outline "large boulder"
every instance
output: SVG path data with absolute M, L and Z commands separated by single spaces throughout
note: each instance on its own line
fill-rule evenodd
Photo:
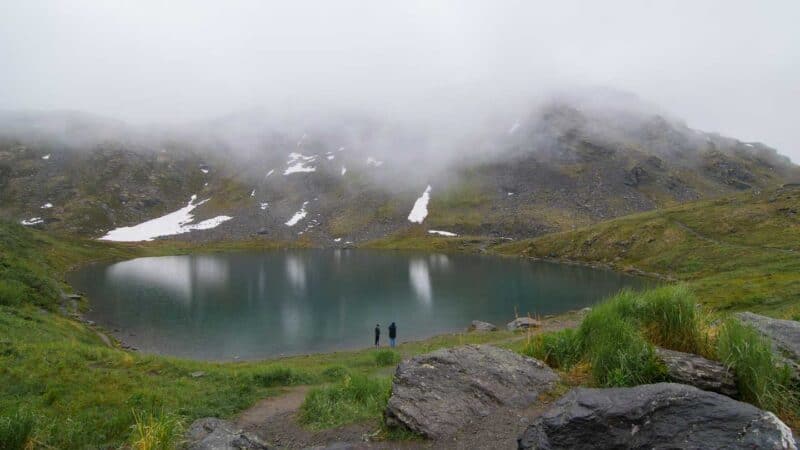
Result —
M 756 448 L 763 449 L 797 449 L 796 444 L 790 429 L 773 414 L 750 405 L 719 394 L 680 384 L 661 383 L 627 388 L 596 389 L 578 388 L 571 391 L 552 405 L 539 417 L 535 419 L 518 440 L 518 449 L 646 449 L 657 448 L 712 449 Z
M 537 320 L 530 317 L 523 316 L 515 319 L 507 324 L 507 329 L 510 331 L 521 330 L 525 330 L 529 328 L 536 328 L 541 326 L 541 322 Z
M 194 421 L 187 431 L 186 437 L 187 443 L 186 448 L 189 450 L 267 450 L 270 448 L 256 436 L 250 433 L 246 433 L 236 427 L 230 422 L 216 418 L 204 418 Z
M 467 331 L 474 332 L 489 332 L 496 331 L 497 327 L 493 324 L 486 322 L 477 320 L 473 320 Z
M 656 354 L 666 367 L 669 380 L 679 383 L 690 385 L 700 389 L 715 392 L 735 398 L 739 394 L 733 372 L 721 363 L 707 359 L 697 355 L 660 348 L 656 348 Z
M 540 394 L 550 389 L 558 379 L 557 374 L 540 361 L 506 350 L 490 346 L 465 346 L 455 348 L 443 349 L 413 358 L 400 364 L 396 371 L 391 394 L 385 414 L 387 424 L 391 426 L 404 426 L 431 439 L 445 439 L 472 422 L 483 420 L 499 407 L 525 407 L 535 402 Z
M 772 342 L 773 347 L 778 353 L 781 358 L 794 369 L 795 373 L 800 373 L 800 322 L 789 320 L 783 320 L 771 318 L 748 312 L 743 312 L 736 315 L 741 322 L 752 327 Z

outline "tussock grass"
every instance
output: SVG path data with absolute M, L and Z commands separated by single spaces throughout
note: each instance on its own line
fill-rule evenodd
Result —
M 585 318 L 577 330 L 565 330 L 536 336 L 523 348 L 522 352 L 543 360 L 553 367 L 568 370 L 580 362 L 589 362 L 594 383 L 601 386 L 630 386 L 661 381 L 665 378 L 665 371 L 655 355 L 654 344 L 681 351 L 695 352 L 706 351 L 708 344 L 705 331 L 705 316 L 701 314 L 690 290 L 683 285 L 670 285 L 643 292 L 624 290 L 596 306 Z
M 134 423 L 131 434 L 130 445 L 132 450 L 174 450 L 181 444 L 184 428 L 183 422 L 179 417 L 169 414 L 161 413 L 157 415 L 150 414 L 146 415 L 133 411 Z
M 376 365 L 381 367 L 385 366 L 389 366 L 397 364 L 401 361 L 401 355 L 397 352 L 393 350 L 387 349 L 381 349 L 383 350 L 378 350 L 374 353 L 374 357 Z
M 18 410 L 6 415 L 0 415 L 0 449 L 7 450 L 21 450 L 34 447 L 32 441 L 36 423 L 36 419 L 34 415 L 26 411 Z
M 770 343 L 755 330 L 735 319 L 730 319 L 722 326 L 717 338 L 717 350 L 719 359 L 735 371 L 738 388 L 743 399 L 760 407 L 784 415 L 797 416 L 800 411 L 800 404 L 797 393 L 793 388 L 792 374 L 790 368 L 776 357 L 771 348 Z
M 333 385 L 316 388 L 310 391 L 300 409 L 300 422 L 308 426 L 317 429 L 334 427 L 371 418 L 380 417 L 387 404 L 391 389 L 391 379 L 384 377 L 370 377 L 362 375 L 347 376 L 341 381 Z

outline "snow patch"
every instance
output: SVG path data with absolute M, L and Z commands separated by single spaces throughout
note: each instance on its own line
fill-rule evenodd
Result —
M 345 175 L 347 171 L 346 167 L 342 166 L 341 171 L 341 175 L 343 176 Z
M 181 234 L 195 230 L 205 230 L 217 227 L 222 223 L 232 219 L 233 217 L 222 215 L 194 224 L 190 224 L 194 219 L 192 211 L 199 206 L 206 203 L 209 199 L 194 203 L 198 196 L 193 195 L 186 206 L 176 211 L 134 226 L 118 228 L 110 231 L 99 240 L 126 242 L 150 241 L 158 237 Z
M 42 159 L 45 160 L 49 160 L 51 156 L 51 154 L 47 154 L 47 155 L 42 156 Z
M 28 226 L 37 225 L 42 223 L 45 221 L 40 217 L 33 217 L 29 219 L 25 219 L 20 222 L 23 225 Z
M 342 238 L 336 238 L 334 239 L 333 240 L 333 241 L 339 243 L 337 242 L 341 242 Z
M 255 193 L 256 191 L 257 190 L 253 189 L 250 194 L 251 199 L 253 197 L 255 197 Z
M 274 169 L 270 169 L 272 170 L 269 170 L 266 174 L 264 178 L 266 178 L 273 174 L 274 173 Z
M 332 155 L 327 155 L 327 159 L 330 160 L 331 160 L 335 159 L 335 155 L 334 155 L 330 154 Z
M 260 209 L 262 210 L 266 210 L 268 208 L 269 204 L 268 202 L 262 202 L 264 203 L 260 203 Z
M 48 203 L 43 204 L 41 207 L 41 209 L 49 209 L 53 207 L 53 204 L 48 202 Z
M 755 145 L 748 143 L 743 144 L 748 147 L 753 148 L 754 146 Z
M 519 120 L 515 121 L 509 129 L 508 132 L 509 135 L 514 134 L 520 126 L 520 122 L 518 121 Z
M 336 151 L 339 151 L 340 152 L 345 150 L 345 147 L 341 146 L 343 147 L 341 147 Z
M 284 175 L 289 175 L 293 173 L 315 172 L 316 170 L 315 166 L 306 165 L 306 163 L 311 163 L 316 160 L 316 156 L 306 156 L 295 152 L 289 153 L 289 159 L 287 163 L 288 168 L 284 171 Z
M 429 235 L 430 234 L 434 234 L 449 237 L 456 237 L 459 235 L 458 234 L 446 231 L 438 230 L 428 230 Z
M 293 215 L 285 224 L 290 227 L 294 226 L 301 220 L 306 217 L 307 213 L 306 208 L 308 201 L 305 201 L 302 206 L 300 210 Z
M 207 174 L 209 173 L 209 170 L 204 168 L 202 168 L 200 169 L 202 173 Z
M 427 216 L 428 215 L 428 211 L 427 207 L 430 197 L 431 186 L 429 184 L 426 189 L 420 197 L 416 201 L 408 217 L 408 221 L 415 223 L 422 223 Z
M 375 167 L 379 167 L 383 165 L 383 161 L 380 161 L 372 157 L 368 157 L 366 160 L 366 164 L 369 166 Z

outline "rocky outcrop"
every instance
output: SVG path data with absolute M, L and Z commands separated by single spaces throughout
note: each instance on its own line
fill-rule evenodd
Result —
M 721 363 L 707 359 L 697 355 L 660 348 L 656 348 L 656 354 L 666 367 L 668 377 L 672 381 L 693 386 L 703 390 L 712 391 L 731 397 L 735 397 L 739 394 L 733 372 Z
M 431 439 L 445 439 L 471 423 L 482 420 L 501 407 L 525 407 L 535 402 L 540 394 L 550 389 L 558 379 L 557 374 L 541 362 L 510 351 L 490 346 L 464 346 L 440 350 L 413 358 L 400 364 L 396 370 L 391 395 L 385 414 L 387 424 L 391 426 L 404 426 Z
M 493 324 L 477 320 L 473 320 L 467 331 L 474 332 L 487 332 L 496 331 L 497 327 Z
M 535 328 L 541 326 L 541 322 L 537 320 L 530 317 L 518 317 L 512 321 L 507 324 L 507 329 L 511 331 L 520 330 L 524 330 L 530 328 Z
M 793 368 L 796 374 L 800 374 L 800 322 L 789 320 L 783 320 L 771 318 L 748 312 L 743 312 L 736 315 L 741 322 L 752 327 L 772 342 L 773 347 L 782 359 Z
M 246 433 L 236 427 L 230 422 L 216 418 L 204 418 L 194 421 L 187 432 L 186 438 L 187 442 L 186 447 L 189 450 L 267 450 L 270 448 L 257 437 L 250 433 Z
M 661 383 L 630 388 L 595 389 L 577 388 L 558 400 L 530 425 L 518 440 L 518 449 L 626 448 L 639 449 L 661 448 L 722 449 L 744 448 L 777 449 L 797 449 L 791 430 L 773 414 L 750 405 L 719 394 L 680 384 Z

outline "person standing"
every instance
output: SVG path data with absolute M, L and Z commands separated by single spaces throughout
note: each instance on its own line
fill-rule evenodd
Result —
M 390 347 L 393 348 L 396 346 L 396 340 L 397 330 L 395 322 L 392 322 L 389 327 L 389 337 Z
M 377 323 L 374 331 L 375 333 L 375 344 L 374 344 L 376 348 L 379 347 L 380 335 L 380 325 L 378 324 Z

